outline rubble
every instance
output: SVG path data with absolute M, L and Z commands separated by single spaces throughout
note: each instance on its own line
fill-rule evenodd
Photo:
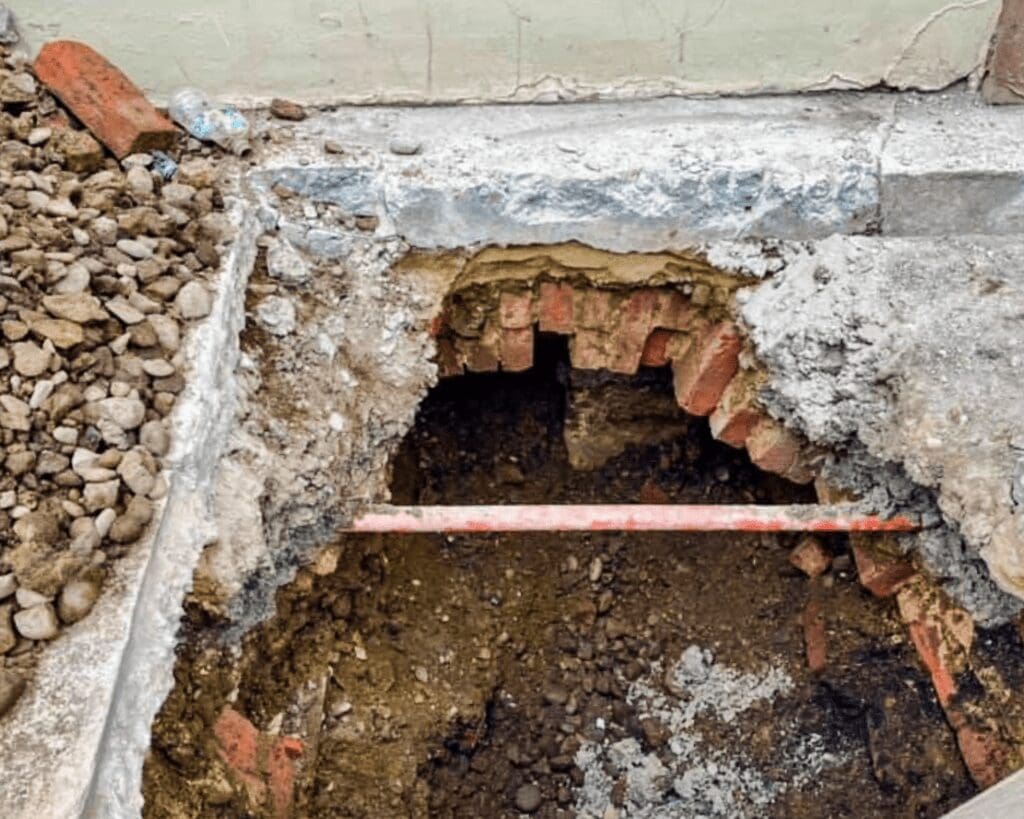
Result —
M 62 627 L 83 620 L 95 604 L 111 566 L 142 535 L 167 487 L 160 473 L 170 444 L 165 420 L 182 388 L 180 341 L 190 322 L 210 313 L 210 294 L 201 280 L 217 267 L 208 251 L 229 236 L 225 230 L 210 231 L 223 206 L 209 161 L 199 155 L 186 159 L 187 196 L 151 170 L 153 157 L 144 150 L 159 147 L 178 153 L 178 134 L 109 63 L 79 43 L 58 42 L 44 48 L 35 66 L 41 78 L 125 163 L 109 160 L 91 134 L 76 128 L 21 60 L 4 52 L 0 73 L 0 128 L 9 136 L 0 149 L 0 433 L 5 455 L 0 481 L 0 672 L 23 683 L 0 685 L 1 710 L 8 709 L 30 675 L 42 642 L 56 638 Z

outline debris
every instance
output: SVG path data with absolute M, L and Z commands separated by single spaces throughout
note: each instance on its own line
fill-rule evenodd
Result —
M 526 784 L 517 789 L 514 800 L 516 809 L 520 812 L 530 814 L 538 810 L 542 803 L 543 799 L 542 793 L 536 785 L 530 784 Z
M 275 98 L 271 100 L 270 109 L 271 116 L 281 119 L 293 121 L 300 121 L 305 119 L 307 115 L 305 109 L 299 104 L 292 101 L 280 98 Z
M 852 548 L 861 584 L 876 597 L 888 597 L 896 592 L 915 576 L 916 572 L 913 565 L 909 560 L 885 554 L 874 547 L 854 542 Z
M 256 317 L 268 332 L 277 336 L 285 336 L 293 332 L 296 327 L 296 312 L 294 304 L 288 299 L 280 296 L 268 296 L 256 307 Z
M 325 141 L 323 146 L 326 153 L 338 155 L 346 154 L 347 150 L 343 144 L 335 140 L 329 139 Z
M 824 620 L 820 602 L 816 600 L 810 600 L 806 606 L 801 616 L 807 656 L 808 669 L 815 673 L 823 671 L 826 666 L 826 638 Z
M 153 162 L 152 169 L 159 174 L 165 180 L 170 180 L 178 170 L 178 164 L 168 155 L 162 151 L 157 150 L 152 152 Z
M 228 105 L 215 105 L 204 92 L 194 88 L 185 88 L 174 94 L 169 103 L 168 110 L 171 119 L 180 125 L 192 136 L 203 141 L 212 142 L 237 155 L 242 155 L 249 150 L 250 127 L 248 121 L 235 107 Z
M 176 142 L 178 133 L 171 123 L 152 106 L 137 87 L 118 69 L 90 47 L 74 41 L 61 40 L 44 44 L 34 64 L 34 71 L 39 80 L 66 105 L 75 116 L 105 145 L 120 159 L 129 154 L 156 149 L 168 149 Z
M 831 563 L 831 556 L 819 539 L 813 536 L 804 536 L 790 554 L 789 562 L 810 578 L 815 578 L 827 571 Z

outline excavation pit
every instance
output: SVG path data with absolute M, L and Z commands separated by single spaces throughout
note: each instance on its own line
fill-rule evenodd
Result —
M 812 581 L 789 561 L 799 534 L 599 533 L 341 535 L 276 596 L 276 614 L 245 637 L 237 653 L 217 640 L 217 621 L 193 598 L 175 673 L 177 684 L 154 724 L 153 747 L 145 772 L 146 817 L 272 815 L 283 778 L 257 759 L 246 770 L 225 740 L 225 714 L 247 721 L 267 754 L 286 736 L 302 742 L 293 767 L 292 815 L 326 816 L 797 817 L 896 815 L 939 817 L 976 790 L 892 600 L 877 601 L 860 585 L 845 534 L 821 540 L 830 568 Z M 538 333 L 533 368 L 520 373 L 471 374 L 445 380 L 429 393 L 391 466 L 392 502 L 410 504 L 602 503 L 810 503 L 815 491 L 756 468 L 743 451 L 713 440 L 705 420 L 685 415 L 676 404 L 669 369 L 644 367 L 634 376 L 573 370 L 565 338 Z M 604 401 L 620 434 L 589 424 L 600 444 L 586 450 L 571 403 L 585 389 L 589 403 Z M 824 668 L 808 668 L 807 610 L 819 612 L 828 654 Z

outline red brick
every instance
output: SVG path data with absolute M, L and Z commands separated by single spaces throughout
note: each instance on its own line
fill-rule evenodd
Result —
M 718 405 L 711 414 L 709 420 L 710 429 L 713 437 L 731 446 L 738 448 L 743 447 L 754 428 L 765 417 L 756 404 L 755 391 L 753 386 L 740 377 L 735 377 L 729 384 L 724 391 Z
M 450 338 L 438 338 L 436 342 L 437 348 L 437 362 L 440 378 L 462 375 L 464 371 L 464 361 Z
M 827 659 L 825 623 L 820 603 L 816 600 L 812 600 L 807 603 L 801 617 L 801 621 L 803 628 L 808 667 L 812 672 L 817 673 L 825 670 Z
M 259 732 L 247 719 L 230 707 L 226 707 L 218 718 L 214 726 L 214 734 L 217 740 L 219 754 L 232 769 L 255 774 L 259 769 Z
M 957 742 L 965 763 L 972 778 L 977 786 L 984 789 L 992 786 L 1014 771 L 1017 766 L 1012 748 L 999 736 L 997 727 L 991 726 L 986 730 L 966 724 L 961 724 L 956 731 Z
M 673 365 L 676 400 L 683 409 L 694 415 L 708 415 L 713 411 L 726 387 L 738 370 L 738 356 L 741 346 L 739 335 L 734 325 L 728 321 L 714 326 L 705 331 L 682 360 L 674 360 Z
M 944 708 L 949 705 L 956 691 L 956 684 L 952 673 L 943 658 L 943 645 L 940 627 L 936 622 L 922 620 L 910 623 L 908 627 L 912 641 L 921 660 L 929 672 L 940 703 Z
M 624 374 L 635 374 L 639 368 L 647 339 L 653 327 L 654 313 L 659 301 L 659 291 L 647 289 L 633 291 L 618 314 L 614 329 L 608 328 L 613 334 L 614 354 L 609 365 L 610 370 Z
M 542 282 L 539 287 L 538 309 L 539 331 L 566 334 L 572 333 L 574 328 L 574 294 L 572 286 L 566 283 Z
M 301 757 L 304 748 L 301 740 L 293 737 L 280 737 L 272 747 L 268 756 L 267 771 L 274 814 L 277 819 L 284 819 L 290 814 L 294 791 L 296 761 Z
M 687 298 L 677 291 L 663 289 L 652 291 L 655 298 L 652 318 L 654 327 L 678 331 L 691 329 L 697 313 Z
M 913 566 L 909 561 L 881 553 L 868 547 L 854 543 L 852 549 L 861 584 L 875 596 L 882 598 L 891 596 L 915 576 L 916 572 Z
M 578 291 L 574 294 L 575 316 L 575 328 L 580 328 L 610 332 L 613 328 L 618 316 L 619 306 L 619 298 L 617 294 L 611 291 L 591 288 L 582 291 Z
M 501 352 L 501 359 L 502 369 L 511 372 L 518 372 L 528 370 L 533 364 L 534 340 L 534 331 L 532 325 L 521 328 L 506 328 L 502 329 Z
M 670 360 L 668 347 L 674 333 L 665 329 L 654 329 L 646 339 L 640 360 L 641 366 L 658 367 L 667 365 Z
M 527 291 L 522 293 L 510 292 L 504 292 L 500 293 L 499 308 L 500 325 L 502 328 L 517 329 L 531 327 L 533 322 L 532 311 L 533 300 L 532 293 Z
M 119 158 L 137 152 L 172 148 L 178 137 L 178 131 L 168 119 L 160 114 L 122 72 L 88 46 L 74 41 L 62 40 L 48 43 L 41 49 L 33 67 L 37 77 L 91 132 Z
M 823 574 L 831 566 L 832 557 L 819 539 L 813 536 L 806 536 L 800 540 L 789 556 L 789 562 L 809 577 L 814 578 Z
M 770 418 L 765 418 L 756 424 L 747 439 L 746 446 L 752 462 L 762 470 L 781 475 L 791 474 L 798 464 L 801 452 L 800 441 L 795 435 Z

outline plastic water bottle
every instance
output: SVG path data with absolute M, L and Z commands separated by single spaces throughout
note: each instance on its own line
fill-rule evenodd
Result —
M 193 88 L 179 90 L 171 99 L 168 108 L 169 116 L 195 138 L 203 141 L 212 142 L 237 155 L 241 155 L 249 150 L 249 140 L 250 128 L 247 120 L 234 106 L 214 104 L 203 91 Z

